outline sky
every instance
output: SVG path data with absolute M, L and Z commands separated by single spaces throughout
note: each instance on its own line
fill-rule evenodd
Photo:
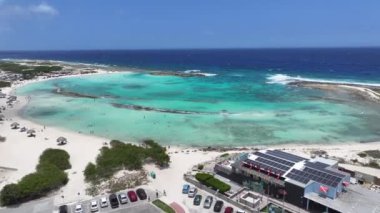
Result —
M 315 1 L 299 0 L 191 0 L 187 1 L 175 0 L 25 0 L 0 0 L 0 50 L 74 50 L 97 49 L 167 49 L 190 48 L 271 48 L 294 47 L 347 47 L 380 46 L 380 0 L 319 0 Z

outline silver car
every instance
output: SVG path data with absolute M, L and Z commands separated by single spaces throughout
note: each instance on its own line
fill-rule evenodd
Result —
M 195 196 L 197 193 L 197 188 L 196 187 L 192 187 L 189 189 L 188 196 L 190 198 L 196 197 Z
M 207 196 L 204 203 L 204 208 L 208 209 L 211 208 L 213 201 L 213 197 L 211 196 Z
M 101 208 L 109 207 L 108 206 L 107 198 L 106 197 L 102 197 L 100 200 L 100 204 Z
M 91 212 L 97 212 L 99 210 L 98 207 L 98 202 L 96 200 L 92 200 L 94 201 L 91 201 L 90 208 Z
M 75 207 L 75 213 L 83 213 L 83 208 L 81 204 L 77 204 Z

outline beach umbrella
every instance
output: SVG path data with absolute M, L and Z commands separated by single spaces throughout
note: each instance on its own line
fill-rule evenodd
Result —
M 67 143 L 67 139 L 66 138 L 61 136 L 62 137 L 57 138 L 57 143 L 60 145 L 66 144 Z
M 28 136 L 30 137 L 35 136 L 36 131 L 33 129 L 29 129 L 27 132 Z
M 12 130 L 13 129 L 17 129 L 19 127 L 19 123 L 15 122 L 14 121 L 11 125 Z

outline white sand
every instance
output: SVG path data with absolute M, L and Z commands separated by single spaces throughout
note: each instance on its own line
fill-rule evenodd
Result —
M 17 112 L 26 102 L 25 98 L 20 97 L 18 102 L 12 109 L 7 109 L 4 113 L 8 120 L 0 123 L 0 135 L 7 137 L 6 142 L 0 144 L 0 166 L 17 168 L 17 171 L 5 173 L 7 180 L 0 183 L 0 189 L 6 184 L 18 181 L 23 176 L 34 171 L 40 154 L 47 148 L 58 148 L 66 150 L 71 156 L 72 169 L 68 170 L 70 182 L 58 192 L 50 196 L 55 196 L 56 203 L 68 202 L 88 198 L 85 194 L 86 185 L 84 181 L 83 171 L 85 167 L 90 161 L 94 161 L 99 152 L 104 142 L 109 142 L 110 139 L 81 134 L 54 127 L 46 127 L 46 129 L 41 125 L 26 120 L 17 115 Z M 183 176 L 192 166 L 212 159 L 221 154 L 218 152 L 183 152 L 173 153 L 177 149 L 182 149 L 174 147 L 170 149 L 171 163 L 170 167 L 165 169 L 159 169 L 153 165 L 146 165 L 145 168 L 148 172 L 154 171 L 157 175 L 157 179 L 152 179 L 148 186 L 154 190 L 158 190 L 162 193 L 164 189 L 167 195 L 163 200 L 169 203 L 173 202 L 182 203 L 180 194 L 182 185 L 184 183 Z M 354 143 L 327 145 L 307 145 L 291 144 L 274 146 L 270 147 L 284 149 L 296 154 L 309 155 L 310 150 L 315 149 L 322 149 L 328 152 L 329 156 L 335 156 L 347 159 L 358 158 L 357 153 L 365 150 L 380 149 L 380 142 L 363 144 Z M 37 132 L 35 138 L 28 138 L 25 133 L 10 128 L 10 124 L 15 121 L 19 123 L 21 127 L 34 128 Z M 57 146 L 56 139 L 60 136 L 68 138 L 68 144 L 63 146 Z M 2 91 L 9 94 L 13 88 L 6 88 Z M 0 106 L 5 105 L 6 99 L 0 99 Z M 21 86 L 34 81 L 24 82 L 17 86 Z M 60 197 L 64 194 L 64 200 Z

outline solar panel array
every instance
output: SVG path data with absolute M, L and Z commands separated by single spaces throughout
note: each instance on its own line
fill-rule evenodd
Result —
M 320 162 L 307 162 L 306 161 L 305 166 L 307 166 L 311 168 L 320 169 L 324 169 L 330 165 Z
M 302 170 L 292 169 L 287 175 L 287 177 L 297 181 L 305 184 L 312 180 L 328 186 L 337 187 L 338 185 L 342 180 L 342 178 L 346 175 L 336 173 L 331 171 L 326 172 L 326 170 L 321 171 L 321 170 L 312 169 L 308 167 L 306 167 L 301 171 Z M 332 173 L 327 173 L 330 172 Z M 333 173 L 335 174 L 330 174 Z
M 262 163 L 263 163 L 270 166 L 269 170 L 270 169 L 274 169 L 282 171 L 280 173 L 282 174 L 286 172 L 286 171 L 290 169 L 290 167 L 288 166 L 283 165 L 276 162 L 271 161 L 261 157 L 260 157 L 255 160 Z M 278 173 L 277 171 L 276 173 Z
M 305 184 L 309 182 L 310 178 L 306 177 L 305 176 L 304 172 L 301 171 L 296 169 L 292 169 L 286 176 L 287 177 L 302 183 Z
M 285 170 L 278 168 L 274 167 L 273 165 L 269 165 L 263 162 L 255 161 L 248 159 L 244 162 L 246 162 L 246 164 L 251 165 L 255 165 L 259 167 L 260 169 L 264 169 L 266 171 L 270 170 L 273 173 L 278 174 L 282 174 L 286 172 Z
M 254 168 L 252 167 L 263 169 L 267 172 L 268 170 L 273 174 L 278 174 L 282 175 L 291 169 L 294 164 L 301 161 L 308 160 L 308 159 L 278 150 L 268 150 L 264 153 L 260 152 L 253 153 L 258 156 L 255 160 L 250 159 L 246 159 L 244 166 L 248 168 Z M 327 169 L 328 165 L 324 163 L 318 162 L 311 162 L 307 161 L 303 170 L 293 169 L 288 173 L 287 173 L 286 177 L 302 183 L 307 184 L 310 180 L 318 182 L 322 184 L 330 186 L 335 187 L 340 183 L 345 175 L 340 173 L 335 172 Z
M 283 152 L 279 150 L 267 150 L 267 152 L 266 153 L 271 155 L 274 156 L 285 159 L 292 162 L 299 162 L 304 160 L 308 160 L 307 159 L 299 156 L 294 155 L 289 153 Z
M 255 152 L 254 154 L 260 157 L 262 157 L 273 161 L 290 167 L 294 165 L 296 163 L 289 161 L 276 157 L 263 153 L 259 152 Z

